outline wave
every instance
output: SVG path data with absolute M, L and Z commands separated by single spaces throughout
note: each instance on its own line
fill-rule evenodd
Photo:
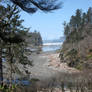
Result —
M 55 43 L 43 43 L 43 46 L 53 46 L 56 45 L 54 46 L 58 45 L 62 45 L 63 42 L 57 42 Z

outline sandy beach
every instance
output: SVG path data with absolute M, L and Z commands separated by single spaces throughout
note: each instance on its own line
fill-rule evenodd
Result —
M 68 67 L 66 63 L 60 63 L 59 55 L 60 54 L 54 51 L 49 51 L 51 52 L 43 52 L 39 54 L 35 54 L 35 53 L 30 56 L 29 55 L 29 59 L 33 59 L 33 67 L 32 67 L 29 69 L 31 73 L 30 76 L 30 78 L 36 78 L 40 79 L 40 80 L 49 78 L 54 77 L 61 73 L 70 73 L 77 72 L 77 70 L 73 68 Z

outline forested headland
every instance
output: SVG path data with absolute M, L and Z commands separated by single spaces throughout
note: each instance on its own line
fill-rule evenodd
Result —
M 74 67 L 81 70 L 82 69 L 92 69 L 92 8 L 90 7 L 87 12 L 82 12 L 82 10 L 81 9 L 77 9 L 75 15 L 72 15 L 70 20 L 69 23 L 64 22 L 64 32 L 66 39 L 62 47 L 60 56 L 61 58 L 61 62 L 66 62 L 70 67 Z

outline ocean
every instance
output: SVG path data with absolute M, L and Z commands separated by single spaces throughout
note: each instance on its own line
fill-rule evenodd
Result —
M 43 52 L 50 51 L 55 51 L 61 48 L 63 43 L 63 41 L 61 40 L 51 40 L 49 41 L 43 41 L 43 46 L 42 50 Z

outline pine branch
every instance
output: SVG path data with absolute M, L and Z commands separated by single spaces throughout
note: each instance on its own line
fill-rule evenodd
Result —
M 60 9 L 62 4 L 61 2 L 57 3 L 59 1 L 57 0 L 58 1 L 54 0 L 50 1 L 52 0 L 10 0 L 15 4 L 19 6 L 19 7 L 25 11 L 30 13 L 34 13 L 39 9 L 45 12 L 49 12 L 53 10 Z

